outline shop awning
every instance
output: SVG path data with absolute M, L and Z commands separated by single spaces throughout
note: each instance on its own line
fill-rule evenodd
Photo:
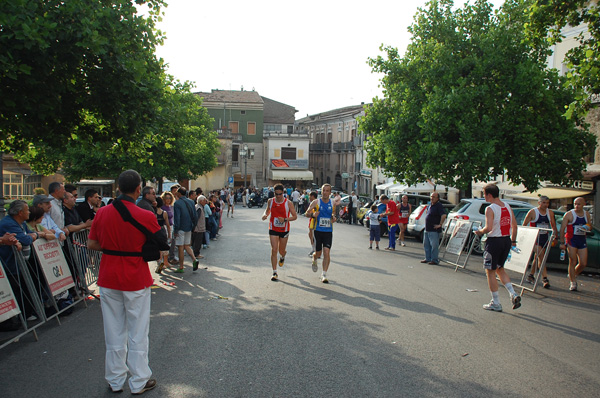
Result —
M 281 181 L 282 180 L 286 180 L 290 181 L 297 180 L 302 180 L 313 181 L 313 172 L 306 170 L 292 170 L 288 169 L 286 170 L 270 170 L 269 175 L 271 180 Z
M 540 188 L 539 190 L 532 192 L 526 192 L 514 194 L 509 194 L 505 195 L 515 198 L 521 198 L 526 199 L 537 198 L 542 195 L 546 196 L 550 199 L 565 199 L 572 198 L 580 196 L 584 196 L 589 194 L 593 191 L 585 191 L 572 189 L 554 188 Z
M 376 186 L 375 188 L 378 190 L 385 190 L 391 186 L 397 184 L 397 183 L 393 181 L 391 182 L 385 183 L 377 185 Z

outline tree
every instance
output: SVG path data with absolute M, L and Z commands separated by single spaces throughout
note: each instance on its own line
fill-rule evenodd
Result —
M 146 156 L 145 142 L 151 134 L 151 129 L 159 110 L 156 98 L 161 98 L 164 87 L 164 63 L 155 56 L 155 47 L 163 41 L 162 33 L 154 28 L 160 17 L 164 0 L 69 0 L 12 0 L 0 2 L 0 132 L 0 149 L 31 160 L 35 169 L 45 172 L 55 171 L 62 162 L 65 147 L 91 142 L 118 150 L 121 154 L 141 158 Z M 148 16 L 142 16 L 136 7 L 147 6 L 150 11 Z
M 79 139 L 76 144 L 68 146 L 62 170 L 69 179 L 76 180 L 88 177 L 117 174 L 124 169 L 133 168 L 140 172 L 144 179 L 194 179 L 216 167 L 216 157 L 219 152 L 219 143 L 216 137 L 216 132 L 212 130 L 213 121 L 202 104 L 200 98 L 190 92 L 190 83 L 178 83 L 169 78 L 165 83 L 165 88 L 160 100 L 161 106 L 157 115 L 152 134 L 143 144 L 148 155 L 144 158 L 138 158 L 134 156 L 123 156 L 117 145 L 89 140 L 84 143 Z
M 529 9 L 530 20 L 526 27 L 528 38 L 536 49 L 543 53 L 548 53 L 548 44 L 555 44 L 561 42 L 564 36 L 560 31 L 567 26 L 577 27 L 581 24 L 585 24 L 588 32 L 583 31 L 576 37 L 580 44 L 567 52 L 565 59 L 569 71 L 567 75 L 567 83 L 578 91 L 574 101 L 570 104 L 567 113 L 569 117 L 575 112 L 584 116 L 591 104 L 590 94 L 600 94 L 600 7 L 597 0 L 534 0 Z
M 456 10 L 451 0 L 431 0 L 426 9 L 420 9 L 410 30 L 412 41 L 403 57 L 392 47 L 382 47 L 388 56 L 368 60 L 374 72 L 382 73 L 383 98 L 375 98 L 360 124 L 360 129 L 370 137 L 367 143 L 368 164 L 380 166 L 397 180 L 412 183 L 433 179 L 462 189 L 468 189 L 473 179 L 486 180 L 506 171 L 511 181 L 534 191 L 544 179 L 563 184 L 569 177 L 576 178 L 585 166 L 583 159 L 593 145 L 593 135 L 577 126 L 578 119 L 568 120 L 562 116 L 565 107 L 573 98 L 573 91 L 565 88 L 556 72 L 545 69 L 544 56 L 534 53 L 524 40 L 524 4 L 516 0 L 507 0 L 499 11 L 495 12 L 487 1 L 479 0 Z

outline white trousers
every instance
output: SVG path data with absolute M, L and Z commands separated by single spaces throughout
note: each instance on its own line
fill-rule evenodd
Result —
M 113 390 L 119 390 L 123 387 L 127 378 L 127 371 L 131 373 L 129 385 L 131 392 L 140 392 L 153 374 L 148 364 L 149 334 L 151 291 L 149 287 L 138 291 L 121 291 L 101 287 L 100 291 L 106 347 L 105 370 L 105 378 Z

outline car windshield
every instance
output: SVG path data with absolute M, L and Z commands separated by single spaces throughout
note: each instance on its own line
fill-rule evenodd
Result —
M 466 201 L 461 201 L 450 211 L 455 212 L 456 212 L 460 213 L 465 211 L 471 204 L 470 202 Z

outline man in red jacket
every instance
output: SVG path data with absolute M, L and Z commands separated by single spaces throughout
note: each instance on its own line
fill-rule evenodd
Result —
M 133 395 L 137 395 L 156 387 L 156 380 L 151 378 L 152 372 L 148 364 L 150 306 L 151 296 L 150 287 L 153 281 L 148 264 L 141 255 L 142 247 L 146 241 L 146 236 L 132 224 L 124 220 L 113 204 L 100 208 L 96 214 L 90 232 L 87 247 L 93 250 L 103 251 L 97 284 L 100 288 L 101 306 L 103 316 L 106 347 L 105 377 L 112 391 L 121 392 L 130 371 L 129 387 Z M 166 237 L 162 235 L 155 214 L 136 206 L 135 201 L 141 192 L 141 177 L 135 170 L 126 170 L 118 177 L 118 185 L 122 195 L 115 201 L 120 201 L 137 221 L 146 228 L 167 248 Z

